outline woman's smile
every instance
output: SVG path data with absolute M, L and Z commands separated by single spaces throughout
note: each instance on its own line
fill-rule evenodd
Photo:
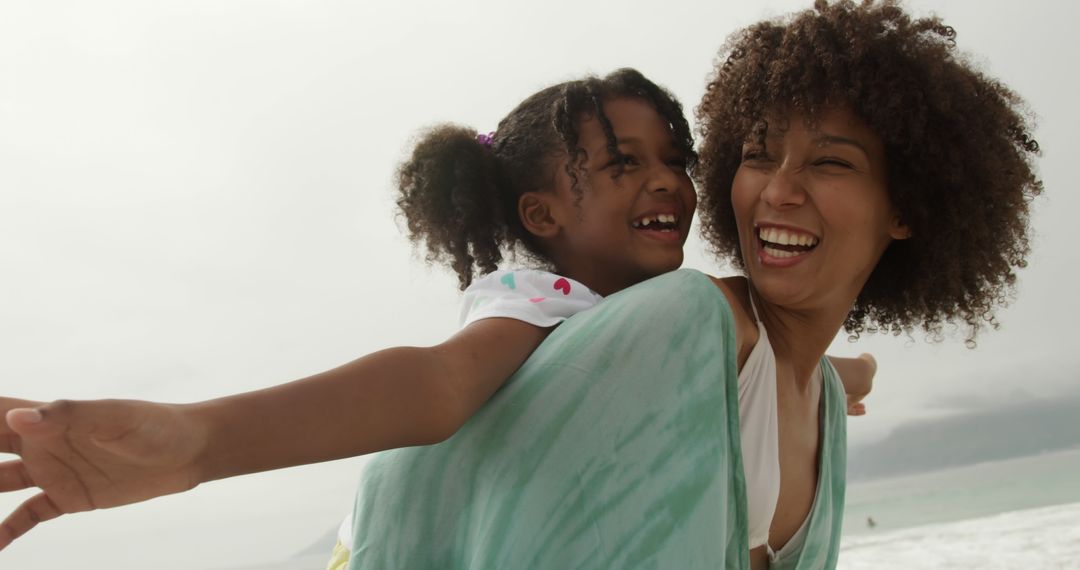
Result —
M 809 256 L 821 241 L 819 237 L 807 231 L 792 227 L 768 223 L 759 223 L 755 225 L 757 230 L 758 258 L 763 265 L 780 268 L 793 266 Z

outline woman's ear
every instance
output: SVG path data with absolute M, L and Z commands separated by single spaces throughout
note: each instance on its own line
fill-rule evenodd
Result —
M 554 192 L 537 192 L 533 191 L 522 194 L 518 201 L 518 214 L 525 229 L 534 236 L 546 239 L 555 237 L 559 233 L 560 225 L 554 214 L 552 200 L 554 196 Z
M 904 240 L 910 238 L 912 234 L 910 228 L 903 222 L 899 213 L 895 213 L 890 221 L 889 234 L 894 240 Z

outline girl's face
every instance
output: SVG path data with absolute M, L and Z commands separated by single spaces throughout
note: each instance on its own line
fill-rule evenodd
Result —
M 740 238 L 741 252 L 751 280 L 762 297 L 775 304 L 795 309 L 818 308 L 832 303 L 849 308 L 891 240 L 907 238 L 907 233 L 889 199 L 886 184 L 886 161 L 882 141 L 849 110 L 835 109 L 821 114 L 817 125 L 809 128 L 801 114 L 776 115 L 770 120 L 764 143 L 751 139 L 744 145 L 742 162 L 733 180 L 732 201 Z
M 581 121 L 579 143 L 588 155 L 578 177 L 578 190 L 574 191 L 569 177 L 565 172 L 565 159 L 558 166 L 552 212 L 560 220 L 560 232 L 556 239 L 559 252 L 554 257 L 560 269 L 605 295 L 652 277 L 678 268 L 683 262 L 683 244 L 687 238 L 696 203 L 696 194 L 687 172 L 687 156 L 674 145 L 668 123 L 647 103 L 637 98 L 620 98 L 604 101 L 604 113 L 610 122 L 622 157 L 611 157 L 601 125 L 595 117 L 586 117 Z

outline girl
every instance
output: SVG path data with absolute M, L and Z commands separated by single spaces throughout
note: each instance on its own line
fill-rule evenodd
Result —
M 452 436 L 516 370 L 559 322 L 623 288 L 679 267 L 697 199 L 687 173 L 696 163 L 688 125 L 677 100 L 634 70 L 621 70 L 602 79 L 590 78 L 549 87 L 527 99 L 504 120 L 493 137 L 479 137 L 461 128 L 441 127 L 428 134 L 399 172 L 400 200 L 413 240 L 424 240 L 432 259 L 447 261 L 458 273 L 462 286 L 474 285 L 466 297 L 465 327 L 448 341 L 430 348 L 399 347 L 381 351 L 322 374 L 272 388 L 194 404 L 174 405 L 133 401 L 54 402 L 46 405 L 10 399 L 0 401 L 9 425 L 0 434 L 0 450 L 20 454 L 20 460 L 0 466 L 0 489 L 42 488 L 7 518 L 0 530 L 0 548 L 40 523 L 66 513 L 117 506 L 190 489 L 203 481 L 401 447 L 437 443 Z M 516 253 L 560 274 L 537 272 L 498 273 L 472 284 L 475 275 L 494 271 L 504 254 Z M 873 366 L 865 360 L 848 359 L 853 376 L 859 374 L 867 389 Z

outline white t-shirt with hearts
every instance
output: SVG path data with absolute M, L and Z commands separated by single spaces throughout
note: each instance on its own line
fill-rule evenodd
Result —
M 604 298 L 579 282 L 546 271 L 530 269 L 497 271 L 475 280 L 464 292 L 459 323 L 461 328 L 481 319 L 494 318 L 512 318 L 540 327 L 554 326 L 577 313 L 595 306 Z M 351 552 L 353 539 L 352 532 L 352 513 L 339 526 L 338 538 L 343 547 Z
M 496 271 L 473 282 L 464 293 L 459 324 L 462 328 L 478 320 L 496 317 L 516 319 L 540 327 L 554 326 L 573 315 L 594 306 L 602 300 L 601 296 L 579 282 L 546 271 L 530 269 Z

